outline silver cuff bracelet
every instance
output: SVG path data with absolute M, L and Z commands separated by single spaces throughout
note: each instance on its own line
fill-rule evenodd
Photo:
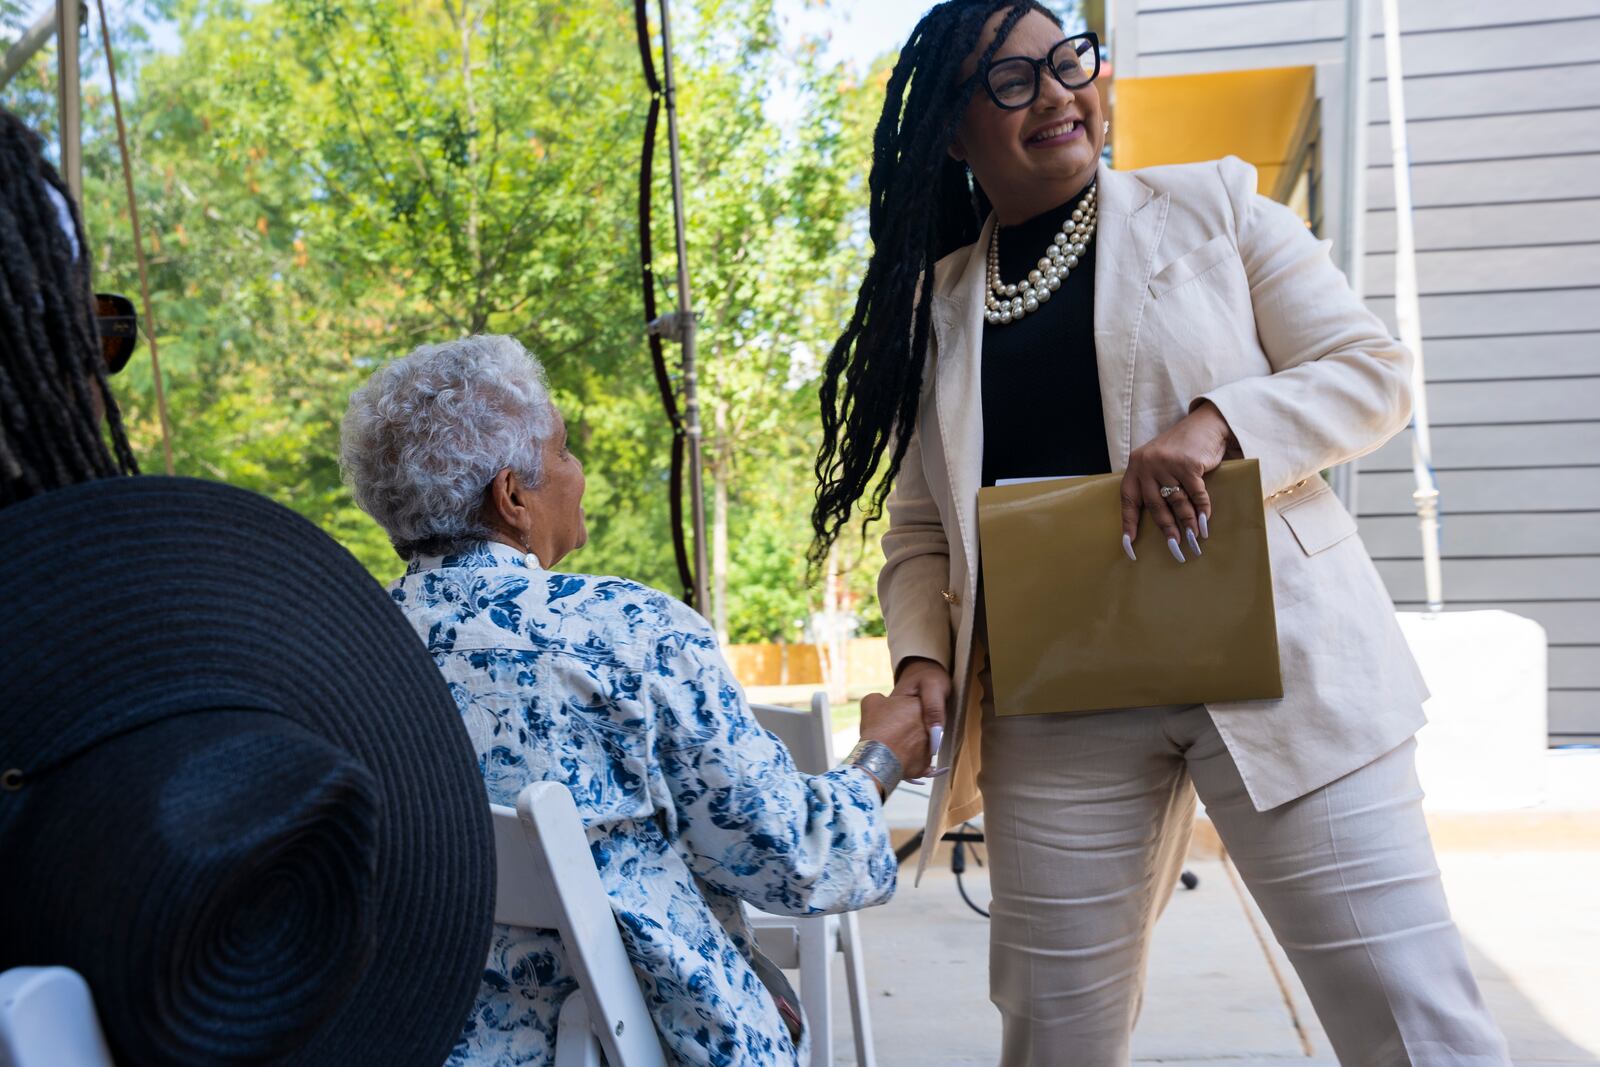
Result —
M 901 781 L 903 770 L 901 763 L 889 746 L 883 742 L 863 739 L 852 750 L 843 763 L 856 766 L 865 771 L 878 782 L 886 799 Z

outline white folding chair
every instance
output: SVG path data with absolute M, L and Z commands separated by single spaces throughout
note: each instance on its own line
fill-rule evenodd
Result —
M 76 971 L 63 967 L 18 967 L 0 973 L 0 1067 L 112 1067 L 112 1059 L 97 1018 L 87 983 Z
M 565 787 L 556 782 L 536 782 L 525 787 L 518 796 L 516 809 L 492 805 L 497 864 L 496 923 L 558 932 L 580 988 L 564 1002 L 558 1022 L 555 1067 L 600 1067 L 602 1054 L 608 1067 L 665 1067 L 666 1063 L 659 1040 L 598 874 L 572 797 Z
M 831 962 L 834 952 L 843 954 L 858 1067 L 875 1067 L 862 942 L 856 913 L 802 918 L 780 916 L 752 910 L 748 918 L 763 953 L 781 968 L 800 971 L 800 995 L 812 1040 L 811 1067 L 833 1067 Z M 816 692 L 809 711 L 768 705 L 751 706 L 761 725 L 781 738 L 799 770 L 808 774 L 822 774 L 833 767 L 831 714 L 826 692 Z

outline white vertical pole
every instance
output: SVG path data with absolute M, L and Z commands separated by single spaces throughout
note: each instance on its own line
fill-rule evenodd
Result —
M 1419 519 L 1428 612 L 1441 612 L 1444 605 L 1440 559 L 1438 511 L 1439 492 L 1432 468 L 1431 445 L 1424 366 L 1404 98 L 1403 71 L 1397 0 L 1382 0 L 1388 101 L 1396 219 L 1395 299 L 1400 339 L 1413 353 L 1413 470 L 1416 487 L 1413 495 Z
M 1344 70 L 1344 114 L 1342 184 L 1340 211 L 1340 230 L 1342 267 L 1352 289 L 1359 296 L 1364 296 L 1364 271 L 1368 114 L 1370 74 L 1370 36 L 1367 0 L 1346 0 L 1346 24 Z M 1359 460 L 1352 460 L 1332 470 L 1332 486 L 1352 514 L 1359 514 Z
M 75 202 L 82 205 L 82 142 L 80 45 L 80 0 L 58 0 L 56 17 L 57 35 L 59 125 L 61 173 Z

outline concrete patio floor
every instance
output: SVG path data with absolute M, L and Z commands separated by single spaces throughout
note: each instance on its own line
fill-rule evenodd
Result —
M 1533 852 L 1520 854 L 1450 853 L 1440 856 L 1447 887 L 1487 1001 L 1506 1034 L 1518 1067 L 1600 1066 L 1600 852 Z M 1303 990 L 1279 948 L 1268 938 L 1266 952 L 1251 923 L 1266 931 L 1257 911 L 1242 901 L 1220 859 L 1190 862 L 1201 883 L 1194 891 L 1179 890 L 1157 927 L 1144 1010 L 1133 1040 L 1135 1062 L 1200 1065 L 1303 1064 L 1312 1067 L 1334 1067 L 1337 1063 Z M 987 922 L 964 905 L 947 868 L 930 872 L 919 889 L 906 886 L 891 904 L 861 914 L 876 1052 L 880 1067 L 951 1067 L 996 1064 L 1000 1023 L 987 994 Z M 836 1063 L 855 1064 L 841 971 L 836 983 Z M 965 886 L 980 905 L 988 903 L 985 872 L 970 867 Z
M 1517 1067 L 1600 1067 L 1600 810 L 1581 802 L 1577 810 L 1525 814 L 1526 835 L 1500 817 L 1482 821 L 1488 832 L 1474 835 L 1471 821 L 1453 820 L 1437 837 L 1447 891 L 1488 1004 L 1508 1037 Z M 1197 890 L 1178 890 L 1157 927 L 1144 1009 L 1133 1040 L 1135 1063 L 1180 1063 L 1190 1067 L 1305 1064 L 1309 1067 L 1336 1067 L 1337 1062 L 1300 984 L 1249 898 L 1237 889 L 1223 860 L 1206 847 L 1203 824 L 1188 866 L 1201 879 Z M 946 859 L 935 861 L 921 887 L 911 887 L 914 860 L 904 867 L 901 891 L 890 904 L 861 914 L 876 1053 L 880 1067 L 961 1067 L 996 1064 L 1000 1026 L 987 994 L 987 922 L 962 903 Z M 841 968 L 836 975 L 835 1063 L 855 1064 Z M 891 812 L 901 831 L 920 822 L 917 801 L 897 795 Z M 969 863 L 966 889 L 981 906 L 988 903 L 987 873 Z M 1585 773 L 1584 802 L 1595 785 Z

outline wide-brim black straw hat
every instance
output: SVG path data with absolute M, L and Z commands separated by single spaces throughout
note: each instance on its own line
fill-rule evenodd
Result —
M 272 501 L 228 486 L 186 479 L 143 477 L 102 480 L 55 491 L 0 511 L 0 967 L 62 964 L 85 975 L 119 1067 L 155 1064 L 439 1065 L 456 1041 L 481 979 L 492 929 L 494 856 L 486 795 L 471 745 L 449 691 L 417 636 L 386 594 L 348 553 L 310 523 Z

